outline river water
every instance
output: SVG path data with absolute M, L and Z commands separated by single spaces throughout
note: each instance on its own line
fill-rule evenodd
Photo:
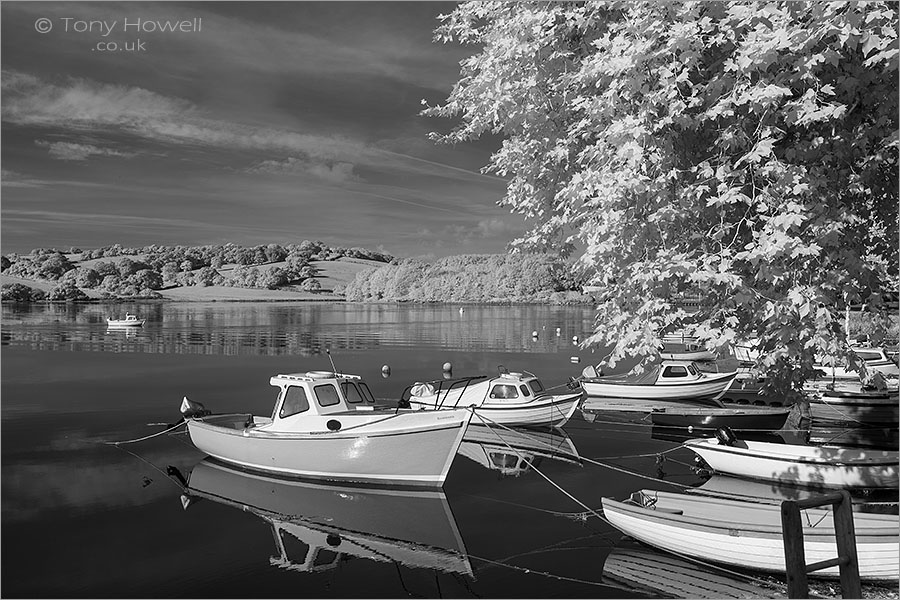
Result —
M 218 412 L 246 411 L 268 416 L 276 394 L 267 379 L 278 373 L 336 369 L 364 376 L 377 397 L 395 398 L 413 381 L 438 379 L 448 361 L 454 375 L 495 374 L 498 366 L 535 372 L 547 386 L 562 385 L 600 355 L 576 346 L 593 328 L 590 307 L 366 305 L 335 303 L 148 303 L 2 306 L 2 591 L 3 597 L 610 597 L 653 597 L 674 594 L 664 585 L 655 587 L 621 564 L 637 551 L 651 573 L 669 558 L 632 543 L 593 513 L 605 495 L 621 499 L 642 488 L 672 490 L 704 482 L 691 469 L 693 455 L 634 419 L 576 415 L 561 432 L 519 432 L 526 448 L 513 455 L 487 431 L 463 444 L 441 492 L 417 493 L 260 478 L 208 462 L 180 430 L 132 443 L 175 424 L 183 395 Z M 137 331 L 107 330 L 105 319 L 129 311 L 149 320 Z M 196 484 L 194 493 L 185 493 L 177 474 Z

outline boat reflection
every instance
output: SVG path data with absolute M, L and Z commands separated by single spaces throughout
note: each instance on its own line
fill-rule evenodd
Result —
M 134 339 L 139 337 L 141 330 L 138 328 L 130 326 L 119 326 L 111 324 L 107 327 L 106 333 L 111 336 L 116 337 L 123 337 L 129 339 Z
M 896 449 L 900 443 L 900 429 L 895 427 L 837 426 L 820 426 L 814 421 L 809 433 L 809 442 L 813 444 L 826 444 L 860 448 L 885 449 Z
M 665 598 L 769 598 L 784 597 L 783 591 L 767 588 L 752 582 L 751 578 L 743 579 L 736 573 L 686 560 L 670 554 L 628 541 L 624 541 L 610 551 L 603 565 L 603 579 L 622 584 L 639 591 L 650 591 Z
M 681 443 L 690 439 L 705 438 L 715 438 L 715 431 L 705 430 L 691 430 L 681 427 L 672 427 L 653 425 L 651 429 L 651 438 L 657 440 Z M 803 438 L 804 434 L 796 434 L 791 431 L 740 431 L 740 439 L 764 442 L 786 444 L 797 443 L 797 435 Z
M 457 453 L 479 464 L 485 468 L 497 471 L 503 476 L 518 477 L 531 471 L 533 466 L 538 467 L 544 459 L 582 466 L 582 461 L 572 440 L 563 430 L 554 428 L 538 429 L 519 427 L 495 427 L 470 423 Z
M 257 515 L 271 526 L 278 555 L 270 558 L 271 565 L 284 569 L 305 572 L 319 572 L 333 568 L 347 558 L 356 557 L 382 562 L 393 562 L 409 567 L 472 575 L 472 568 L 456 523 L 444 493 L 438 490 L 410 490 L 327 484 L 285 479 L 242 471 L 206 458 L 195 466 L 186 482 L 182 503 L 186 510 L 198 499 L 207 499 Z

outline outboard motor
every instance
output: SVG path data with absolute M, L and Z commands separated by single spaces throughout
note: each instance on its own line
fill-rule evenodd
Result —
M 730 446 L 734 446 L 737 440 L 737 439 L 730 427 L 724 426 L 726 427 L 721 427 L 716 430 L 715 435 L 720 445 Z

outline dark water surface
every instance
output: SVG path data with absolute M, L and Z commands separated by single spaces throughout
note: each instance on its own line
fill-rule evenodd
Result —
M 276 394 L 267 379 L 278 372 L 330 370 L 327 348 L 339 370 L 364 376 L 378 397 L 396 398 L 410 382 L 440 378 L 444 362 L 453 364 L 453 376 L 496 373 L 497 364 L 538 374 L 547 386 L 561 385 L 599 356 L 573 345 L 572 336 L 584 337 L 592 328 L 592 310 L 584 307 L 477 307 L 290 303 L 139 303 L 114 305 L 2 307 L 2 596 L 7 597 L 617 597 L 667 595 L 612 571 L 613 558 L 632 548 L 615 529 L 586 511 L 599 508 L 603 495 L 623 499 L 638 488 L 676 489 L 665 482 L 695 485 L 702 481 L 689 470 L 694 455 L 683 449 L 670 453 L 660 466 L 654 454 L 677 447 L 677 442 L 654 439 L 650 426 L 600 418 L 588 423 L 578 412 L 562 433 L 533 433 L 540 446 L 566 450 L 564 456 L 533 458 L 536 469 L 479 441 L 468 443 L 455 460 L 442 493 L 396 492 L 256 477 L 209 464 L 184 435 L 165 435 L 117 447 L 106 442 L 136 439 L 156 433 L 177 421 L 180 401 L 186 395 L 217 412 L 246 411 L 268 416 Z M 104 319 L 129 311 L 149 320 L 139 331 L 108 331 Z M 170 465 L 186 476 L 194 469 L 203 489 L 190 498 L 166 471 Z M 600 460 L 623 470 L 602 467 L 582 459 Z M 380 376 L 383 364 L 392 367 L 389 379 Z

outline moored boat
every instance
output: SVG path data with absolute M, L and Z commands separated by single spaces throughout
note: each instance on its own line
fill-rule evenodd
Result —
M 838 488 L 898 488 L 898 451 L 873 450 L 832 446 L 808 446 L 733 439 L 733 436 L 718 436 L 727 438 L 727 444 L 716 438 L 686 440 L 683 445 L 697 454 L 717 473 L 763 480 Z
M 884 425 L 897 424 L 900 419 L 900 398 L 896 389 L 890 390 L 866 390 L 857 384 L 853 390 L 845 386 L 831 386 L 818 389 L 809 394 L 810 416 L 814 423 L 842 422 L 869 425 Z
M 138 319 L 136 315 L 126 313 L 126 317 L 123 319 L 114 319 L 108 318 L 106 319 L 108 327 L 114 328 L 117 327 L 140 327 L 144 325 L 145 321 L 144 319 Z
M 472 415 L 471 411 L 465 408 L 443 411 L 418 411 L 406 409 L 381 408 L 367 404 L 361 389 L 368 389 L 359 376 L 327 372 L 314 371 L 305 373 L 283 374 L 272 377 L 269 383 L 279 389 L 271 418 L 243 413 L 186 417 L 191 440 L 198 449 L 220 460 L 248 469 L 290 476 L 334 480 L 430 486 L 442 486 Z
M 864 362 L 866 370 L 869 374 L 879 373 L 885 378 L 896 382 L 900 376 L 900 366 L 888 356 L 884 349 L 880 347 L 855 345 L 850 348 L 857 357 Z M 821 361 L 814 366 L 823 372 L 825 379 L 860 381 L 860 371 L 845 364 L 825 364 Z
M 661 549 L 706 561 L 769 572 L 785 573 L 785 558 L 780 505 L 649 490 L 642 490 L 623 503 L 607 497 L 602 499 L 603 513 L 612 525 L 624 533 L 642 542 Z M 900 572 L 899 520 L 897 515 L 870 513 L 854 513 L 854 525 L 860 578 L 869 581 L 896 581 Z M 805 558 L 809 564 L 835 558 L 836 553 L 835 531 L 831 509 L 827 507 L 802 510 Z M 810 573 L 811 577 L 839 577 L 839 567 L 835 566 Z
M 590 397 L 598 397 L 620 399 L 659 400 L 690 402 L 716 406 L 723 406 L 718 400 L 724 393 L 736 376 L 736 372 L 720 373 L 709 373 L 701 371 L 694 362 L 687 361 L 664 360 L 643 373 L 636 375 L 627 375 L 586 376 L 581 380 L 582 386 Z
M 650 414 L 652 423 L 657 426 L 662 426 L 678 428 L 690 428 L 694 430 L 715 430 L 721 427 L 728 427 L 734 430 L 774 431 L 782 428 L 791 412 L 791 408 L 772 408 L 747 406 L 740 408 L 697 407 L 675 407 L 654 411 Z
M 571 418 L 585 395 L 581 386 L 571 385 L 567 392 L 560 394 L 549 394 L 535 374 L 503 371 L 496 377 L 481 376 L 463 377 L 415 383 L 407 387 L 401 395 L 400 405 L 409 407 L 415 410 L 431 411 L 473 406 L 474 414 L 473 423 L 530 426 L 562 427 Z

